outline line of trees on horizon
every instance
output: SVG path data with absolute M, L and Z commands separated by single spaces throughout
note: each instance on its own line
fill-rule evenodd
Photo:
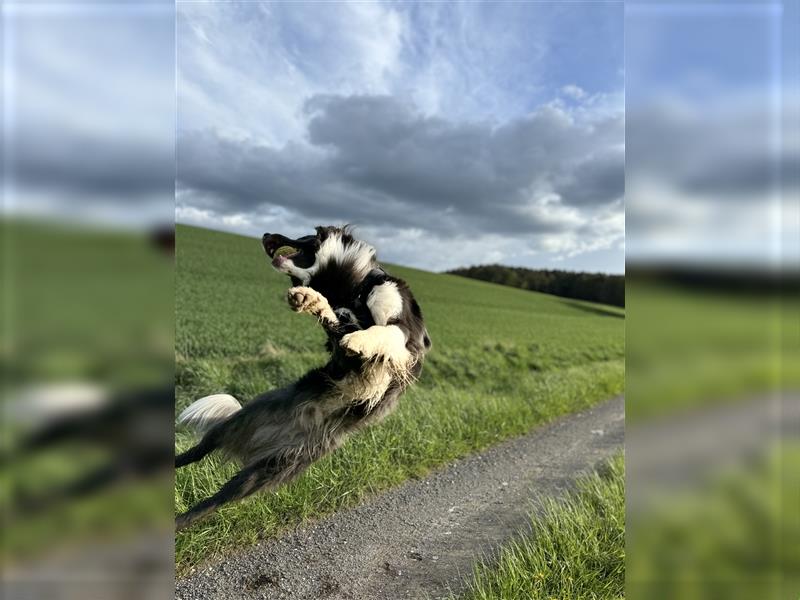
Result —
M 625 307 L 625 275 L 617 275 L 544 269 L 533 269 L 490 264 L 448 270 L 447 273 L 518 288 L 551 294 L 562 297 L 608 304 L 621 307 Z

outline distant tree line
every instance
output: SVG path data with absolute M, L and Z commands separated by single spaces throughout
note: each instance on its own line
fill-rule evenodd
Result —
M 781 270 L 735 265 L 693 263 L 689 264 L 674 263 L 644 264 L 634 262 L 627 264 L 626 271 L 630 282 L 667 285 L 692 290 L 742 295 L 759 296 L 767 295 L 775 297 L 800 293 L 800 270 L 789 268 Z
M 608 304 L 621 307 L 625 307 L 625 279 L 623 275 L 613 275 L 598 273 L 574 272 L 558 270 L 531 269 L 493 264 L 467 267 L 452 270 L 448 273 L 495 283 L 570 298 Z

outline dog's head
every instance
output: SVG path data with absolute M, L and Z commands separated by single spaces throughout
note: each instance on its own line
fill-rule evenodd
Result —
M 376 261 L 374 248 L 365 242 L 355 239 L 350 227 L 320 226 L 315 228 L 316 234 L 292 239 L 280 234 L 265 233 L 262 239 L 263 246 L 275 269 L 290 276 L 295 285 L 307 285 L 313 276 L 325 268 L 335 267 L 350 270 L 355 277 L 364 278 L 374 266 Z

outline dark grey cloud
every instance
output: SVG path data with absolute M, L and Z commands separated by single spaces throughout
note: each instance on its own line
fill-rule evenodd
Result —
M 316 220 L 347 220 L 369 225 L 386 223 L 445 234 L 469 231 L 502 234 L 528 234 L 570 231 L 576 227 L 576 213 L 589 213 L 618 201 L 624 192 L 623 114 L 607 116 L 589 121 L 576 118 L 556 106 L 545 106 L 527 116 L 498 125 L 487 122 L 454 122 L 441 117 L 423 115 L 411 104 L 390 96 L 351 96 L 317 95 L 306 101 L 307 130 L 305 140 L 276 148 L 249 141 L 225 139 L 210 130 L 181 133 L 178 142 L 178 183 L 183 203 L 222 214 L 254 213 L 276 205 Z
M 5 153 L 3 178 L 11 185 L 4 211 L 81 220 L 87 217 L 128 226 L 147 226 L 153 222 L 168 222 L 174 216 L 174 134 L 175 126 L 174 11 L 167 2 L 143 6 L 131 4 L 122 10 L 88 6 L 52 10 L 21 3 L 8 13 L 9 31 L 13 32 L 7 64 Z
M 559 193 L 571 204 L 578 206 L 592 206 L 606 203 L 609 199 L 623 198 L 625 189 L 625 176 L 624 169 L 625 153 L 623 148 L 618 147 L 603 151 L 576 165 L 567 173 L 565 178 L 557 187 Z
M 796 197 L 800 182 L 797 166 L 800 156 L 796 134 L 800 118 L 796 94 L 787 93 L 784 109 L 779 113 L 762 92 L 750 90 L 745 92 L 726 92 L 700 102 L 683 99 L 663 99 L 629 109 L 627 126 L 626 197 L 626 246 L 628 259 L 635 260 L 742 261 L 775 265 L 777 260 L 796 261 L 798 233 Z
M 86 197 L 100 197 L 112 201 L 126 202 L 133 198 L 160 193 L 170 194 L 174 185 L 174 150 L 169 143 L 169 131 L 165 132 L 164 139 L 143 141 L 120 138 L 114 139 L 62 127 L 58 129 L 25 128 L 16 136 L 7 160 L 7 176 L 11 176 L 16 186 L 51 191 L 68 192 Z
M 790 107 L 785 108 L 783 123 L 776 121 L 776 113 L 768 104 L 751 99 L 732 99 L 726 98 L 711 106 L 693 110 L 667 103 L 657 103 L 629 111 L 627 145 L 629 174 L 636 178 L 645 177 L 662 181 L 678 192 L 690 195 L 698 194 L 717 199 L 721 203 L 758 201 L 759 196 L 764 200 L 779 184 L 785 189 L 800 187 L 800 171 L 795 167 L 800 161 L 800 150 L 788 136 L 782 145 L 776 130 L 798 131 L 800 111 Z

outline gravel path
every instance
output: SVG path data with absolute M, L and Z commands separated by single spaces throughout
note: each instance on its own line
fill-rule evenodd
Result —
M 697 406 L 678 413 L 631 424 L 626 431 L 626 477 L 629 484 L 626 489 L 626 509 L 628 513 L 648 510 L 652 501 L 663 503 L 665 497 L 680 491 L 698 491 L 704 489 L 721 474 L 753 465 L 755 459 L 763 458 L 764 452 L 772 451 L 780 440 L 797 439 L 800 432 L 800 395 L 796 392 L 782 392 L 768 396 L 746 399 L 724 401 L 706 406 Z
M 565 492 L 579 475 L 622 448 L 624 439 L 624 400 L 620 396 L 587 411 L 564 417 L 523 437 L 504 442 L 479 455 L 465 458 L 422 480 L 411 481 L 364 504 L 294 530 L 277 539 L 265 541 L 217 563 L 206 564 L 175 584 L 177 600 L 251 599 L 378 600 L 442 598 L 451 590 L 456 591 L 478 557 L 486 556 L 526 525 L 534 494 L 553 496 Z

